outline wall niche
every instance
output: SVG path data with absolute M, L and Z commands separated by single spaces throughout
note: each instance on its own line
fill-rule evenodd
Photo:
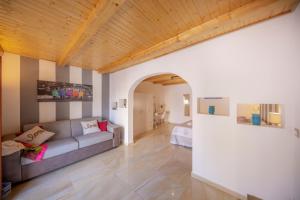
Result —
M 197 110 L 199 114 L 218 115 L 225 116 L 229 116 L 229 98 L 227 97 L 205 97 L 201 98 L 198 98 L 197 101 Z
M 283 127 L 282 114 L 282 105 L 278 104 L 238 104 L 237 107 L 237 122 L 238 124 L 242 124 L 260 126 L 275 127 L 279 127 L 277 128 Z

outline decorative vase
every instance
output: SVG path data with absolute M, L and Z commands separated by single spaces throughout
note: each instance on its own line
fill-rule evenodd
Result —
M 208 108 L 208 112 L 210 115 L 214 115 L 215 113 L 215 106 L 209 106 Z
M 261 125 L 261 119 L 260 114 L 252 114 L 252 125 L 257 125 L 257 126 Z

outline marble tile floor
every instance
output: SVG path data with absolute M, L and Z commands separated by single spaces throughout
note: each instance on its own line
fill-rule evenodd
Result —
M 128 146 L 123 145 L 117 148 L 60 169 L 15 186 L 7 199 L 37 200 L 41 199 L 54 200 L 65 200 L 74 199 L 95 200 L 166 200 L 170 199 L 191 200 L 235 200 L 237 199 L 213 187 L 192 178 L 191 175 L 192 153 L 190 149 L 173 145 L 169 143 L 169 139 L 172 126 L 167 124 L 147 133 L 135 143 Z

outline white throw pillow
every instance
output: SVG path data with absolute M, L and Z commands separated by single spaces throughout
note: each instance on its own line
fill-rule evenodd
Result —
M 94 121 L 82 121 L 81 124 L 83 131 L 83 135 L 86 135 L 92 133 L 100 132 L 100 129 L 99 129 L 97 120 L 92 120 Z
M 31 129 L 25 132 L 19 136 L 14 139 L 16 141 L 22 142 L 33 145 L 40 145 L 42 144 L 54 135 L 56 134 L 52 132 L 49 132 L 43 129 L 38 126 L 36 126 Z

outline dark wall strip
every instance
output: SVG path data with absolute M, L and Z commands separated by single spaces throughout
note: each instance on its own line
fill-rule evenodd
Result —
M 21 56 L 20 59 L 20 116 L 21 130 L 23 126 L 23 125 L 31 123 L 37 123 L 39 120 L 39 105 L 36 98 L 37 98 L 37 81 L 39 77 L 39 60 L 25 57 Z
M 82 104 L 82 116 L 83 118 L 88 117 L 92 117 L 93 111 L 92 113 L 93 105 L 92 101 L 83 101 Z
M 92 70 L 82 69 L 82 84 L 91 85 L 93 84 L 92 75 Z
M 65 120 L 70 118 L 70 103 L 68 102 L 56 102 L 56 120 Z M 70 73 L 70 69 L 68 66 L 64 67 L 60 67 L 56 66 L 56 81 L 61 82 L 69 82 Z
M 82 115 L 83 119 L 85 117 L 92 117 L 93 113 L 92 110 L 93 112 L 93 104 L 90 100 L 89 102 L 84 102 L 83 100 L 82 105 Z M 82 84 L 91 85 L 93 84 L 92 75 L 92 70 L 90 70 L 82 69 Z
M 109 73 L 107 74 L 103 74 L 102 77 L 102 116 L 107 119 L 109 119 L 109 110 L 110 112 L 109 98 L 110 92 L 109 94 L 110 82 L 110 77 Z

